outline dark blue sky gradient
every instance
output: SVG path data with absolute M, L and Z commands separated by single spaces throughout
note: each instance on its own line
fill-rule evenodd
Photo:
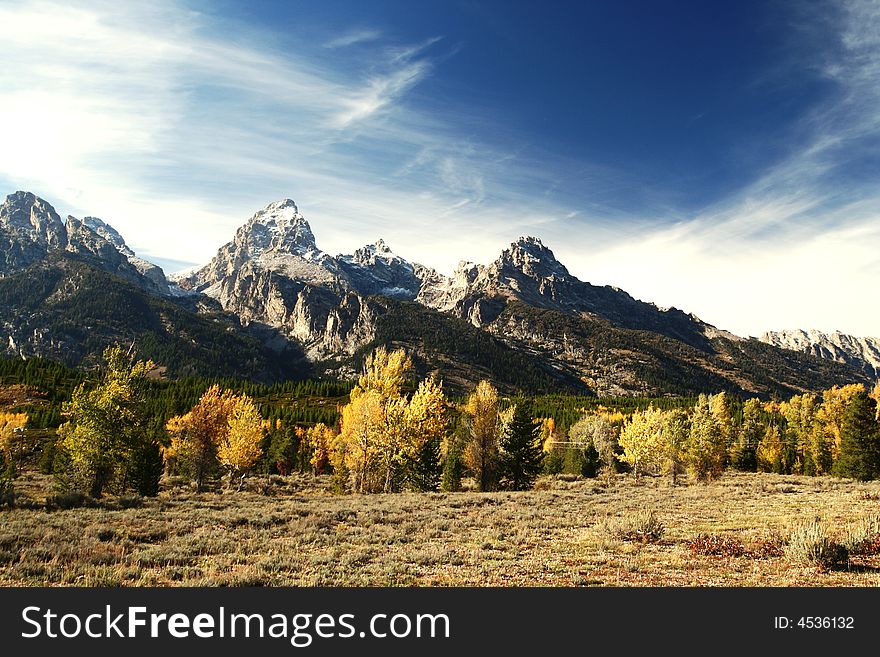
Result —
M 821 37 L 823 19 L 832 17 L 833 9 L 814 6 L 810 17 L 791 3 L 735 2 L 428 2 L 343 0 L 339 2 L 252 2 L 239 10 L 241 19 L 275 30 L 289 39 L 291 47 L 305 48 L 345 29 L 374 28 L 403 42 L 419 42 L 438 35 L 444 38 L 430 50 L 440 58 L 431 76 L 412 93 L 409 102 L 418 109 L 455 111 L 458 127 L 485 142 L 509 144 L 513 133 L 525 149 L 538 148 L 572 159 L 623 171 L 653 193 L 623 188 L 618 198 L 601 199 L 619 211 L 645 211 L 660 198 L 681 213 L 692 212 L 744 186 L 801 145 L 806 138 L 800 121 L 837 90 L 821 73 L 822 63 L 837 44 Z M 575 188 L 580 184 L 576 167 L 564 183 Z

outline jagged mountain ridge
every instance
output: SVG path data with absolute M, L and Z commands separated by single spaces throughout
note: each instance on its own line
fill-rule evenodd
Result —
M 822 358 L 848 364 L 858 368 L 876 379 L 880 379 L 880 338 L 868 337 L 857 337 L 836 331 L 828 333 L 813 329 L 808 330 L 794 329 L 795 330 L 772 331 L 764 333 L 761 337 L 761 341 L 781 348 L 798 351 Z
M 575 278 L 536 237 L 522 237 L 503 251 L 497 260 L 486 266 L 463 261 L 450 278 L 433 269 L 398 257 L 381 239 L 356 251 L 353 255 L 330 256 L 318 248 L 310 226 L 291 199 L 283 199 L 257 212 L 237 231 L 233 240 L 222 247 L 208 265 L 177 280 L 180 287 L 207 294 L 248 321 L 262 319 L 288 330 L 294 338 L 313 343 L 309 351 L 317 358 L 331 356 L 338 348 L 338 341 L 313 340 L 318 332 L 329 323 L 355 335 L 363 334 L 363 325 L 371 319 L 362 315 L 363 304 L 354 304 L 349 295 L 379 295 L 415 301 L 430 308 L 458 316 L 479 327 L 492 323 L 509 300 L 518 300 L 533 306 L 574 314 L 603 317 L 624 328 L 650 330 L 665 334 L 701 349 L 709 349 L 706 331 L 714 328 L 676 309 L 662 310 L 652 304 L 639 301 L 615 287 L 590 285 Z M 358 308 L 344 318 L 333 314 L 331 307 L 317 307 L 311 300 Z M 305 288 L 323 288 L 323 295 Z M 359 345 L 344 351 L 352 354 Z
M 294 343 L 283 341 L 272 344 L 270 330 L 255 326 L 248 330 L 243 329 L 235 316 L 221 311 L 214 303 L 202 306 L 196 314 L 171 298 L 153 293 L 94 264 L 94 259 L 70 252 L 53 252 L 28 268 L 0 278 L 0 338 L 7 354 L 21 357 L 36 356 L 53 359 L 72 366 L 96 364 L 105 346 L 113 343 L 134 344 L 140 357 L 151 359 L 171 376 L 231 376 L 267 382 L 310 376 L 312 369 Z
M 417 312 L 406 306 L 389 306 L 381 297 L 415 302 L 425 308 L 463 320 L 497 338 L 501 343 L 541 364 L 541 369 L 562 385 L 600 394 L 685 394 L 712 389 L 738 390 L 765 395 L 784 394 L 859 378 L 855 370 L 762 347 L 718 329 L 678 309 L 660 309 L 611 286 L 596 286 L 576 279 L 538 238 L 522 236 L 487 266 L 462 261 L 451 277 L 395 255 L 382 239 L 349 255 L 330 256 L 318 248 L 310 226 L 291 199 L 276 202 L 254 214 L 208 265 L 179 279 L 181 287 L 209 295 L 246 321 L 263 321 L 303 344 L 312 360 L 347 362 L 378 340 L 403 343 L 436 359 L 437 350 L 414 341 L 411 329 L 406 339 L 396 340 L 393 325 Z M 430 315 L 420 314 L 422 325 L 431 324 Z M 460 331 L 458 324 L 444 330 Z
M 29 192 L 20 191 L 9 195 L 0 207 L 0 276 L 8 276 L 26 268 L 54 253 L 67 252 L 93 259 L 93 264 L 143 288 L 152 293 L 169 295 L 168 282 L 161 268 L 136 256 L 116 230 L 101 220 L 91 216 L 81 220 L 69 215 L 63 222 L 53 207 L 42 199 Z
M 610 286 L 595 286 L 574 277 L 536 237 L 521 237 L 489 264 L 462 263 L 450 277 L 396 255 L 381 239 L 348 255 L 331 256 L 319 248 L 309 224 L 291 199 L 280 200 L 255 213 L 205 267 L 166 280 L 160 269 L 136 257 L 112 226 L 93 218 L 61 220 L 50 205 L 29 193 L 11 195 L 0 211 L 0 237 L 11 245 L 0 261 L 0 310 L 8 319 L 0 338 L 9 343 L 6 352 L 91 359 L 98 342 L 121 338 L 142 340 L 148 351 L 168 359 L 220 363 L 204 339 L 224 341 L 206 329 L 205 316 L 241 343 L 225 355 L 231 371 L 259 379 L 302 375 L 305 362 L 334 375 L 353 375 L 365 353 L 379 344 L 406 346 L 421 373 L 437 372 L 459 394 L 482 378 L 489 378 L 506 391 L 639 395 L 686 394 L 723 389 L 772 396 L 868 378 L 852 367 L 735 337 L 675 308 L 664 310 Z M 144 332 L 124 320 L 125 307 L 143 308 L 153 297 L 168 303 L 164 313 L 140 312 Z M 266 353 L 297 354 L 298 364 L 288 373 L 279 364 L 297 359 L 265 357 Z M 113 289 L 115 308 L 101 307 L 102 288 Z M 186 347 L 187 324 L 200 327 L 196 341 Z M 54 287 L 34 289 L 42 279 L 54 281 Z M 255 353 L 250 346 L 258 335 L 263 344 Z M 162 349 L 163 339 L 177 346 Z

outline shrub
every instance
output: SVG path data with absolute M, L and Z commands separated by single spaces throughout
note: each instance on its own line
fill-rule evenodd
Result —
M 765 559 L 769 558 L 780 557 L 784 555 L 784 549 L 786 541 L 780 537 L 775 537 L 762 539 L 754 543 L 748 551 L 746 555 L 753 559 Z
M 848 561 L 848 552 L 847 548 L 834 540 L 827 532 L 818 517 L 798 527 L 792 534 L 784 550 L 785 556 L 795 564 L 815 566 L 823 570 L 829 570 L 844 564 Z
M 14 504 L 14 468 L 12 463 L 7 463 L 2 451 L 0 451 L 0 507 L 7 506 L 11 508 Z
M 848 528 L 844 544 L 850 555 L 864 556 L 868 556 L 880 554 L 880 516 L 874 515 L 861 520 L 853 526 Z
M 694 556 L 717 556 L 738 557 L 746 554 L 746 550 L 740 541 L 732 537 L 716 534 L 701 534 L 688 543 L 688 548 Z
M 86 507 L 93 507 L 97 506 L 96 501 L 91 497 L 79 491 L 73 491 L 71 492 L 66 492 L 51 496 L 46 498 L 45 506 L 47 510 L 65 510 Z
M 653 510 L 643 509 L 632 516 L 613 518 L 607 518 L 599 522 L 599 529 L 614 538 L 619 540 L 646 543 L 653 543 L 661 539 L 665 529 Z

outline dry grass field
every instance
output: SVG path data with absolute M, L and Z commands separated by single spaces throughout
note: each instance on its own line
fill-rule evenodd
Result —
M 112 501 L 103 508 L 56 510 L 18 508 L 0 512 L 0 585 L 148 586 L 257 586 L 261 585 L 330 586 L 631 586 L 872 586 L 880 584 L 880 556 L 853 557 L 841 567 L 824 570 L 796 564 L 780 550 L 794 527 L 819 515 L 832 534 L 843 537 L 849 526 L 880 511 L 880 482 L 856 483 L 847 480 L 727 472 L 717 483 L 671 486 L 667 479 L 647 478 L 637 482 L 621 474 L 614 481 L 543 478 L 535 491 L 516 493 L 452 493 L 333 496 L 326 493 L 327 482 L 306 477 L 274 478 L 263 492 L 195 493 L 175 487 L 134 508 Z M 618 528 L 646 509 L 653 510 L 664 530 L 654 543 L 627 539 Z M 47 483 L 34 474 L 18 484 L 33 497 Z M 694 538 L 707 533 L 720 554 L 694 546 Z

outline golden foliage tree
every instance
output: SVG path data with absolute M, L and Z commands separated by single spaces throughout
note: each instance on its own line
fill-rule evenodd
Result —
M 320 423 L 306 430 L 301 430 L 301 439 L 304 439 L 311 453 L 310 461 L 314 474 L 324 474 L 328 471 L 331 461 L 333 447 L 336 435 L 334 430 L 322 423 Z
M 770 424 L 767 429 L 756 450 L 756 455 L 758 470 L 763 472 L 784 473 L 786 469 L 786 449 L 783 441 L 781 432 L 775 424 Z
M 403 386 L 413 363 L 402 349 L 390 352 L 380 347 L 365 359 L 364 370 L 350 396 L 350 402 L 342 410 L 341 429 L 333 444 L 331 457 L 335 471 L 349 473 L 352 490 L 363 493 L 396 491 L 407 481 L 417 488 L 433 485 L 432 460 L 439 457 L 439 447 L 446 430 L 446 401 L 440 384 L 432 378 L 422 381 L 409 399 L 403 393 Z
M 499 455 L 499 442 L 501 426 L 499 419 L 499 403 L 497 390 L 487 381 L 483 380 L 478 383 L 475 389 L 468 398 L 464 408 L 469 423 L 469 438 L 464 451 L 464 461 L 474 477 L 479 491 L 493 490 L 497 482 Z
M 22 413 L 0 412 L 0 451 L 4 456 L 6 463 L 10 465 L 13 471 L 17 471 L 22 457 L 24 449 L 22 435 L 29 418 L 26 413 Z
M 715 415 L 712 411 L 712 399 L 706 395 L 700 395 L 691 415 L 690 430 L 685 452 L 685 458 L 689 472 L 698 480 L 717 478 L 722 474 L 727 458 L 727 443 L 723 433 L 723 428 L 719 427 Z
M 665 432 L 665 423 L 664 414 L 662 410 L 651 407 L 643 411 L 636 411 L 624 425 L 620 433 L 619 444 L 623 451 L 621 459 L 625 462 L 630 464 L 636 479 L 642 471 L 657 472 L 662 468 L 666 457 Z
M 219 435 L 217 453 L 220 464 L 229 470 L 230 480 L 237 475 L 242 480 L 244 473 L 256 463 L 262 454 L 261 441 L 265 432 L 263 420 L 255 404 L 249 397 L 243 396 L 234 397 L 227 419 L 226 429 Z
M 203 394 L 199 401 L 186 415 L 174 417 L 167 422 L 166 429 L 171 437 L 171 445 L 165 452 L 166 462 L 192 477 L 199 492 L 203 490 L 205 481 L 219 465 L 225 466 L 232 472 L 240 472 L 250 467 L 260 456 L 260 442 L 263 432 L 263 422 L 253 402 L 245 396 L 237 396 L 231 391 L 221 389 L 219 385 L 214 385 Z

